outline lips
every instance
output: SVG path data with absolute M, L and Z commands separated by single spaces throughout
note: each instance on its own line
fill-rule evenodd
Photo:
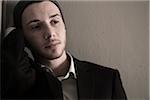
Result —
M 51 48 L 56 46 L 61 43 L 59 42 L 61 41 L 55 40 L 53 41 L 52 41 L 46 44 L 45 48 Z

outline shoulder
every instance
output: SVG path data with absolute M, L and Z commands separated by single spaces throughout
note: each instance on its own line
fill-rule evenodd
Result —
M 112 75 L 110 76 L 117 74 L 115 73 L 119 74 L 119 71 L 116 69 L 101 65 L 87 61 L 85 61 L 79 60 L 75 58 L 74 60 L 75 64 L 77 67 L 77 69 L 86 70 L 92 71 L 93 73 L 103 75 Z
M 127 98 L 123 87 L 120 75 L 118 70 L 116 69 L 115 69 L 108 67 L 100 65 L 87 61 L 82 61 L 77 59 L 73 60 L 75 61 L 76 66 L 78 70 L 77 70 L 79 74 L 80 77 L 82 77 L 82 79 L 87 80 L 89 81 L 86 81 L 90 83 L 92 81 L 94 85 L 95 88 L 93 89 L 97 95 L 98 96 L 104 96 L 104 95 L 108 98 L 109 94 L 110 96 L 110 97 L 118 99 L 123 99 L 121 98 L 125 99 Z M 85 78 L 87 79 L 84 79 Z M 97 92 L 98 91 L 100 92 Z

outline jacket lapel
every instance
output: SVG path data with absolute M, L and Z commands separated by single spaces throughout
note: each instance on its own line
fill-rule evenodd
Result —
M 87 65 L 89 64 L 85 63 L 84 63 L 74 58 L 75 67 L 77 76 L 77 80 L 78 94 L 79 100 L 85 99 L 89 98 L 88 99 L 92 98 L 93 92 L 93 88 L 94 82 L 93 78 L 94 80 L 93 75 L 94 75 L 91 70 L 91 67 Z

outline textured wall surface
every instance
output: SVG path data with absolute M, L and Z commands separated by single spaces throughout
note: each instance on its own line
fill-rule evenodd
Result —
M 148 2 L 144 1 L 119 1 L 121 0 L 115 1 L 110 1 L 112 0 L 106 1 L 83 1 L 80 0 L 76 1 L 62 1 L 61 3 L 63 7 L 63 13 L 64 11 L 67 27 L 67 50 L 71 52 L 74 56 L 82 60 L 85 60 L 113 68 L 117 68 L 120 72 L 124 87 L 128 96 L 129 100 L 148 100 L 148 77 L 149 67 L 148 62 L 149 48 L 149 39 L 148 28 L 149 30 L 148 21 L 149 23 L 148 16 Z M 11 19 L 12 5 L 7 6 L 7 18 Z M 7 19 L 7 26 L 11 25 L 12 21 Z M 12 2 L 9 4 L 13 4 Z
M 148 63 L 149 47 L 148 49 L 149 43 L 149 37 L 148 28 L 149 30 L 148 21 L 148 2 L 144 2 L 140 1 L 139 2 L 131 1 L 130 2 L 124 1 L 121 2 L 117 1 L 109 2 L 111 1 L 83 1 L 85 2 L 80 1 L 76 2 L 71 1 L 71 2 L 65 1 L 67 2 L 62 2 L 62 4 L 66 18 L 66 21 L 68 30 L 67 34 L 68 42 L 67 40 L 68 49 L 74 56 L 79 58 L 83 60 L 87 60 L 99 64 L 114 68 L 116 68 L 120 71 L 122 80 L 129 100 L 133 99 L 138 100 L 136 99 L 143 100 L 148 100 L 148 77 L 149 67 Z

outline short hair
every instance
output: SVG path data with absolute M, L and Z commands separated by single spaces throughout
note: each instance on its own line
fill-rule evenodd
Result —
M 22 14 L 25 9 L 25 8 L 34 3 L 38 3 L 46 0 L 25 0 L 27 1 L 23 0 L 20 0 L 16 5 L 13 12 L 13 19 L 14 25 L 16 29 L 22 29 Z M 47 0 L 55 4 L 58 8 L 61 14 L 64 24 L 65 24 L 65 22 L 61 8 L 59 3 L 57 2 L 59 1 L 53 0 Z

